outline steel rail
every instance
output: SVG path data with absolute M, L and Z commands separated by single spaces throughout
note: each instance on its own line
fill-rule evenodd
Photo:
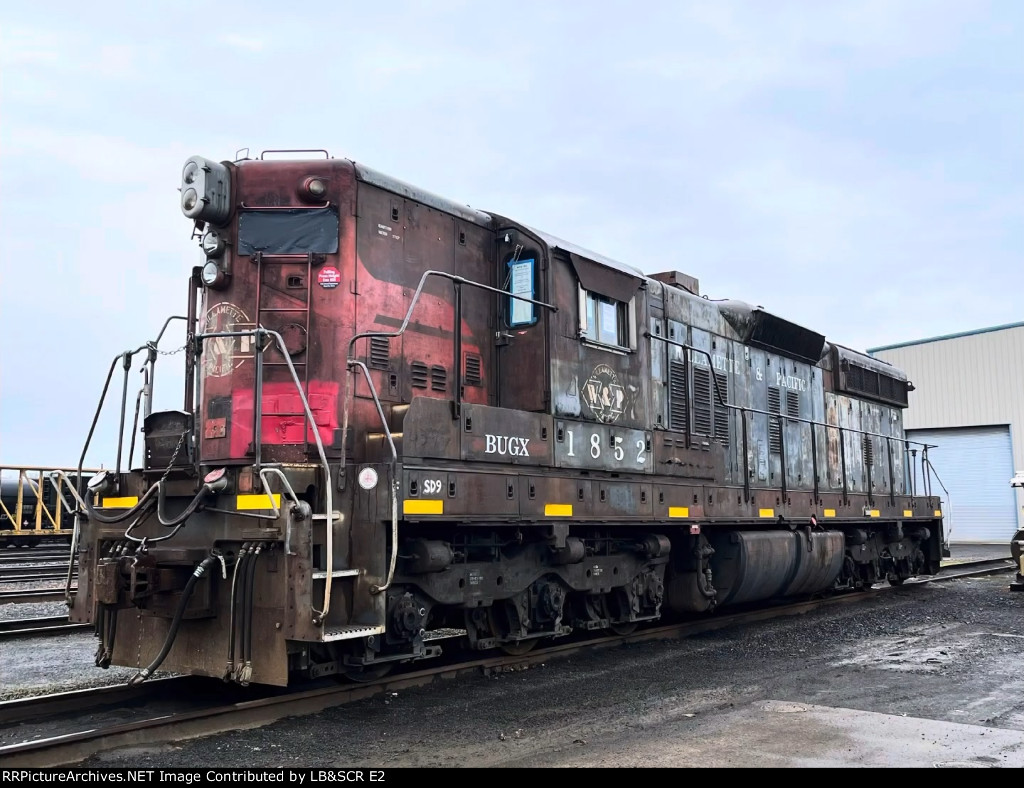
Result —
M 64 589 L 26 589 L 24 590 L 14 590 L 0 591 L 0 604 L 9 603 L 20 603 L 37 602 L 56 601 L 64 599 Z M 74 587 L 70 590 L 77 593 L 77 588 Z
M 6 640 L 14 638 L 62 634 L 92 628 L 90 623 L 71 623 L 66 615 L 60 616 L 44 616 L 22 619 L 14 619 L 0 620 L 0 640 Z
M 437 665 L 363 684 L 322 686 L 196 710 L 157 714 L 134 722 L 98 728 L 93 720 L 81 723 L 85 729 L 0 747 L 0 760 L 10 767 L 50 767 L 74 764 L 105 749 L 164 741 L 175 741 L 268 724 L 283 718 L 310 714 L 370 697 L 481 671 L 488 674 L 507 671 L 577 654 L 585 650 L 648 641 L 677 639 L 728 627 L 787 616 L 802 615 L 813 610 L 836 605 L 854 604 L 876 598 L 879 593 L 902 591 L 925 584 L 1013 571 L 1016 565 L 1009 558 L 981 560 L 943 566 L 937 575 L 911 579 L 901 586 L 884 585 L 858 592 L 787 603 L 697 620 L 659 625 L 624 635 L 609 635 L 577 642 L 567 642 L 536 649 L 522 656 L 484 656 L 455 664 Z M 0 718 L 7 719 L 4 704 L 0 704 Z

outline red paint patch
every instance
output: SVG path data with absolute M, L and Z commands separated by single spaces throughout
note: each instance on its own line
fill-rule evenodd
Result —
M 315 436 L 303 414 L 303 405 L 294 384 L 286 382 L 265 383 L 262 401 L 261 440 L 264 445 L 302 445 L 306 439 L 315 446 Z M 335 381 L 311 381 L 309 385 L 308 400 L 321 440 L 325 446 L 332 443 L 338 426 L 339 383 Z M 236 389 L 232 396 L 231 442 L 230 457 L 240 458 L 245 456 L 253 437 L 253 391 L 249 389 Z

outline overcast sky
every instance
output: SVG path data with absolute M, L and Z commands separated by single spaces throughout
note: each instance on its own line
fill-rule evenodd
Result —
M 501 213 L 649 272 L 678 269 L 697 277 L 709 298 L 741 298 L 859 349 L 1024 319 L 1024 4 L 1017 0 L 722 0 L 485 2 L 197 2 L 100 2 L 4 3 L 0 18 L 0 464 L 76 464 L 111 358 L 155 335 L 166 316 L 185 309 L 186 277 L 200 257 L 178 205 L 179 170 L 189 154 L 230 160 L 239 148 L 323 148 L 457 201 Z M 113 465 L 119 380 L 87 464 Z M 180 354 L 158 364 L 157 407 L 181 407 Z M 131 373 L 131 404 L 142 377 Z

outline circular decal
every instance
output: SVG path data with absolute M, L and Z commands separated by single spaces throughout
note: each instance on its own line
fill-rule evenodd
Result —
M 618 381 L 615 371 L 607 365 L 602 364 L 596 367 L 583 387 L 583 399 L 598 420 L 605 423 L 613 423 L 623 414 L 625 398 L 625 391 Z
M 249 336 L 239 337 L 217 337 L 206 340 L 204 347 L 204 372 L 206 376 L 219 377 L 227 375 L 253 356 L 253 337 Z M 223 302 L 211 306 L 204 317 L 202 332 L 207 333 L 216 333 L 248 330 L 254 328 L 246 313 L 239 307 L 229 302 Z
M 378 474 L 372 467 L 365 467 L 358 473 L 358 482 L 360 487 L 365 490 L 371 490 L 378 484 Z
M 326 289 L 332 289 L 338 287 L 341 282 L 341 274 L 339 270 L 332 266 L 326 266 L 318 272 L 318 282 L 320 286 Z

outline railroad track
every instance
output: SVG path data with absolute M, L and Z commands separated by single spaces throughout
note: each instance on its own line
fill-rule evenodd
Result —
M 30 589 L 6 591 L 0 591 L 0 604 L 13 603 L 44 602 L 49 601 L 59 601 L 64 599 L 64 588 L 58 589 Z M 78 588 L 72 587 L 72 593 L 76 592 Z
M 60 580 L 65 580 L 67 576 L 67 568 L 62 571 L 46 572 L 41 573 L 37 570 L 17 576 L 8 576 L 7 573 L 0 573 L 0 583 L 46 582 Z M 77 579 L 77 572 L 73 572 L 72 577 Z
M 53 635 L 92 629 L 92 624 L 70 622 L 67 615 L 0 620 L 0 642 L 14 638 L 44 635 Z
M 357 684 L 338 684 L 330 680 L 299 689 L 255 687 L 239 688 L 214 679 L 175 677 L 153 680 L 138 686 L 119 685 L 95 690 L 81 690 L 0 703 L 0 719 L 19 727 L 0 729 L 0 760 L 8 767 L 52 767 L 76 763 L 101 751 L 127 746 L 200 737 L 243 728 L 259 727 L 286 717 L 306 715 L 387 692 L 392 692 L 473 673 L 493 673 L 525 668 L 592 649 L 647 641 L 677 639 L 715 630 L 786 616 L 801 615 L 823 607 L 856 604 L 874 596 L 920 585 L 1015 571 L 1015 564 L 1008 558 L 966 562 L 943 566 L 938 575 L 909 580 L 901 586 L 882 586 L 869 591 L 759 608 L 678 623 L 658 625 L 626 635 L 604 635 L 597 638 L 538 647 L 523 656 L 493 655 L 444 664 L 435 661 L 428 668 L 401 673 L 375 681 Z M 36 729 L 34 740 L 10 741 L 19 736 L 33 736 L 21 726 L 60 717 L 60 727 Z M 137 705 L 135 719 L 125 722 L 128 704 Z M 116 709 L 108 723 L 102 719 L 104 709 Z M 67 718 L 71 713 L 82 714 L 87 716 L 78 723 Z M 186 707 L 179 705 L 182 698 L 189 699 Z
M 38 551 L 26 550 L 6 551 L 0 548 L 0 567 L 16 564 L 25 564 L 62 561 L 66 564 L 69 558 L 69 548 L 58 550 Z

